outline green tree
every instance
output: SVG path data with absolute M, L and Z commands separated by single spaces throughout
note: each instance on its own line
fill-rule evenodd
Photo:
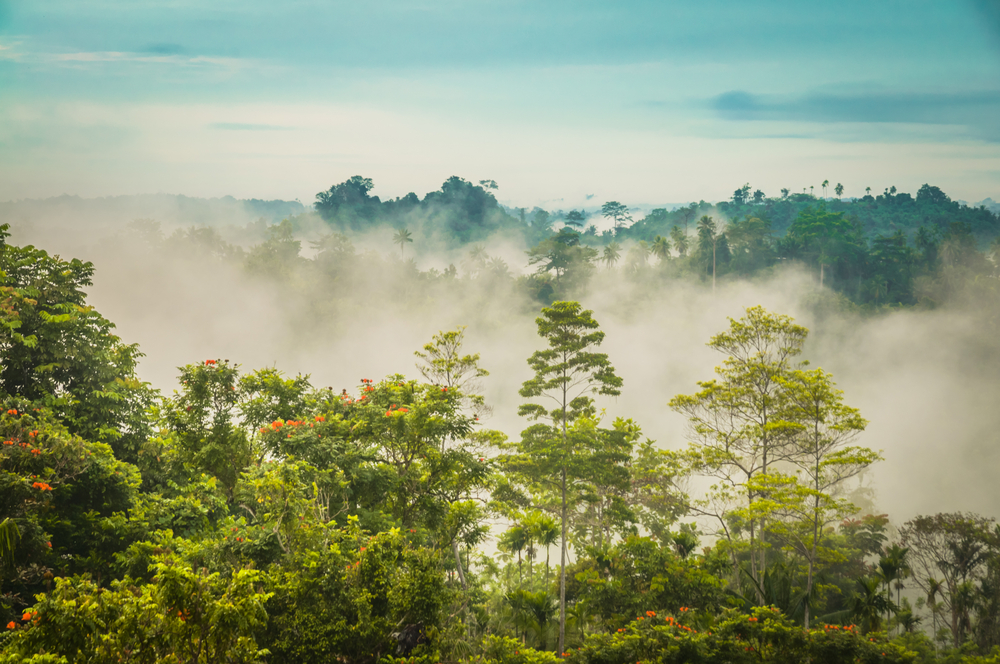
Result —
M 613 225 L 614 233 L 617 234 L 619 230 L 623 225 L 632 223 L 632 219 L 627 206 L 617 201 L 609 201 L 602 205 L 602 213 L 604 217 L 613 221 Z
M 785 383 L 793 369 L 792 359 L 799 355 L 808 331 L 787 316 L 770 313 L 760 306 L 747 308 L 745 317 L 738 320 L 730 319 L 730 329 L 711 338 L 707 345 L 729 357 L 716 369 L 717 379 L 698 383 L 702 390 L 693 395 L 678 395 L 671 400 L 670 407 L 687 417 L 700 471 L 719 480 L 710 497 L 699 509 L 719 521 L 722 539 L 732 543 L 738 535 L 732 528 L 728 519 L 732 501 L 742 499 L 743 506 L 750 510 L 743 526 L 749 534 L 751 576 L 759 586 L 766 568 L 767 554 L 765 525 L 753 509 L 762 494 L 756 483 L 758 474 L 767 474 L 773 463 L 797 456 L 792 440 L 800 427 L 787 419 L 788 405 Z
M 401 249 L 401 258 L 404 254 L 405 244 L 413 242 L 412 235 L 406 228 L 400 228 L 393 236 L 393 243 L 398 244 Z
M 536 272 L 541 274 L 553 272 L 558 286 L 564 279 L 570 285 L 583 285 L 594 269 L 593 261 L 597 259 L 597 252 L 594 248 L 580 244 L 580 234 L 568 228 L 564 227 L 556 234 L 547 238 L 528 251 L 529 265 L 538 265 Z
M 843 185 L 840 183 L 838 183 L 835 188 L 835 191 L 838 197 L 838 198 L 842 198 L 845 189 Z
M 0 226 L 0 398 L 13 397 L 52 409 L 71 431 L 89 440 L 109 443 L 121 459 L 135 461 L 141 443 L 151 434 L 145 410 L 152 405 L 156 393 L 136 377 L 136 366 L 141 354 L 137 345 L 125 343 L 113 333 L 115 326 L 86 302 L 85 288 L 92 285 L 94 265 L 76 259 L 65 261 L 32 246 L 18 247 L 7 243 L 9 224 Z
M 686 257 L 687 250 L 689 245 L 689 241 L 685 232 L 675 225 L 670 232 L 670 236 L 681 258 Z
M 611 270 L 620 258 L 620 246 L 617 242 L 611 241 L 605 248 L 601 260 L 604 262 L 607 269 Z
M 660 235 L 656 235 L 651 246 L 651 253 L 657 257 L 661 263 L 669 259 L 671 246 L 668 238 Z
M 857 410 L 843 403 L 841 391 L 836 388 L 831 375 L 821 369 L 792 371 L 787 378 L 778 377 L 784 387 L 787 411 L 783 417 L 799 426 L 795 442 L 795 452 L 790 459 L 801 471 L 800 479 L 793 483 L 791 495 L 785 500 L 770 496 L 784 510 L 796 513 L 800 521 L 785 531 L 807 564 L 807 577 L 804 595 L 804 628 L 809 629 L 810 607 L 816 566 L 820 559 L 819 542 L 826 526 L 854 513 L 856 509 L 849 501 L 836 499 L 839 487 L 847 480 L 882 458 L 871 449 L 847 446 L 868 425 Z
M 715 221 L 709 216 L 706 215 L 701 217 L 698 223 L 698 232 L 699 248 L 705 256 L 711 251 L 711 266 L 713 294 L 715 293 L 716 287 L 716 278 L 717 256 L 720 240 L 724 240 L 724 234 L 717 232 Z
M 555 425 L 553 433 L 559 436 L 545 458 L 539 458 L 539 463 L 558 473 L 561 498 L 561 528 L 559 646 L 561 652 L 565 644 L 566 599 L 567 513 L 567 470 L 572 453 L 568 443 L 569 424 L 592 409 L 590 394 L 619 396 L 622 379 L 616 375 L 607 355 L 593 350 L 601 344 L 605 336 L 589 310 L 583 310 L 579 303 L 559 301 L 542 310 L 542 316 L 536 319 L 539 335 L 548 342 L 548 348 L 534 352 L 527 362 L 536 375 L 524 383 L 518 394 L 525 398 L 545 397 L 556 404 L 552 411 L 538 403 L 522 404 L 518 413 L 532 419 L 549 418 Z
M 583 213 L 574 209 L 567 213 L 564 220 L 566 225 L 572 226 L 574 229 L 578 230 L 583 228 L 586 218 Z

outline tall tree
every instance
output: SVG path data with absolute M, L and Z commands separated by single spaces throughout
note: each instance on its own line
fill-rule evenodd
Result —
M 689 244 L 688 238 L 685 232 L 676 225 L 670 230 L 670 236 L 677 250 L 680 257 L 685 257 Z
M 404 255 L 405 245 L 413 242 L 411 233 L 405 228 L 401 228 L 393 235 L 393 242 L 401 247 L 401 257 Z
M 593 410 L 591 394 L 619 396 L 622 379 L 616 375 L 607 354 L 595 352 L 605 336 L 589 310 L 583 310 L 578 302 L 559 301 L 542 310 L 542 316 L 536 319 L 539 336 L 546 340 L 549 348 L 534 352 L 527 362 L 536 375 L 523 384 L 519 394 L 526 399 L 545 397 L 556 405 L 551 411 L 540 403 L 526 403 L 519 407 L 519 414 L 535 420 L 549 418 L 559 442 L 551 456 L 558 471 L 561 497 L 561 523 L 559 652 L 563 651 L 565 643 L 566 604 L 567 510 L 567 467 L 573 454 L 568 444 L 568 428 L 573 421 Z
M 578 230 L 583 228 L 586 217 L 582 212 L 574 209 L 567 213 L 564 219 L 564 223 Z
M 666 237 L 660 235 L 656 235 L 651 246 L 651 253 L 656 256 L 660 262 L 666 261 L 670 255 L 670 240 Z
M 781 523 L 775 528 L 805 560 L 807 569 L 804 597 L 804 626 L 808 630 L 816 567 L 823 552 L 819 548 L 821 538 L 827 525 L 852 515 L 857 509 L 848 501 L 837 498 L 838 488 L 848 479 L 855 476 L 881 457 L 871 449 L 847 446 L 868 424 L 857 410 L 843 403 L 841 391 L 836 388 L 831 375 L 821 369 L 811 370 L 793 370 L 787 377 L 778 377 L 779 382 L 785 389 L 785 404 L 784 419 L 797 427 L 794 442 L 794 453 L 788 458 L 799 470 L 798 477 L 785 476 L 778 479 L 773 487 L 761 486 L 760 493 L 768 495 L 770 507 L 776 514 L 791 517 L 791 522 Z
M 601 260 L 610 271 L 620 258 L 621 254 L 620 251 L 621 247 L 617 242 L 611 241 L 605 248 Z
M 617 201 L 609 201 L 602 205 L 602 213 L 604 217 L 612 220 L 615 234 L 617 234 L 619 228 L 626 223 L 631 223 L 632 219 L 627 206 Z
M 699 246 L 704 253 L 711 251 L 712 259 L 712 280 L 713 294 L 715 293 L 716 287 L 717 251 L 722 234 L 718 232 L 715 221 L 709 216 L 706 215 L 701 217 L 698 223 L 698 232 Z
M 838 197 L 838 199 L 842 198 L 843 193 L 845 188 L 844 188 L 843 184 L 839 183 L 835 186 L 835 191 Z
M 671 400 L 670 407 L 688 418 L 695 451 L 700 458 L 700 471 L 720 480 L 709 503 L 702 506 L 702 512 L 719 520 L 723 538 L 734 539 L 725 515 L 731 510 L 731 503 L 742 496 L 742 504 L 750 508 L 762 495 L 762 489 L 754 485 L 758 474 L 767 474 L 775 462 L 795 456 L 793 441 L 799 427 L 786 419 L 788 408 L 785 383 L 793 370 L 792 361 L 800 353 L 808 331 L 787 316 L 771 313 L 759 306 L 747 308 L 745 317 L 738 320 L 730 319 L 730 329 L 713 337 L 707 345 L 729 357 L 715 370 L 717 379 L 698 383 L 702 390 L 693 395 L 678 395 Z M 749 534 L 751 575 L 759 585 L 766 568 L 766 538 L 761 519 L 752 515 L 745 525 Z

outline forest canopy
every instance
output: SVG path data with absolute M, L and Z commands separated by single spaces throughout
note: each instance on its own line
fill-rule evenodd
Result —
M 613 200 L 592 211 L 509 210 L 496 202 L 497 183 L 449 178 L 437 192 L 381 201 L 368 178 L 356 176 L 317 195 L 316 211 L 238 228 L 188 227 L 168 232 L 155 220 L 136 220 L 127 231 L 139 254 L 234 267 L 252 283 L 308 304 L 296 314 L 337 329 L 378 301 L 393 312 L 458 298 L 511 302 L 537 319 L 537 349 L 523 360 L 531 374 L 518 391 L 521 430 L 489 429 L 488 370 L 460 327 L 442 330 L 414 350 L 414 364 L 346 386 L 324 387 L 275 367 L 248 368 L 218 356 L 179 366 L 174 391 L 161 394 L 137 375 L 141 352 L 86 300 L 97 265 L 10 243 L 9 226 L 0 226 L 0 621 L 0 662 L 467 662 L 530 663 L 824 661 L 998 661 L 1000 655 L 1000 530 L 992 517 L 968 513 L 922 514 L 896 527 L 867 500 L 857 481 L 872 465 L 894 462 L 866 443 L 867 420 L 830 373 L 807 363 L 809 330 L 784 313 L 755 305 L 732 313 L 704 343 L 717 355 L 716 372 L 663 399 L 663 409 L 688 423 L 686 441 L 652 441 L 642 432 L 645 413 L 609 418 L 605 409 L 625 385 L 587 295 L 611 278 L 655 290 L 685 284 L 708 290 L 786 269 L 800 269 L 817 283 L 819 306 L 875 316 L 895 308 L 933 309 L 973 302 L 985 330 L 999 325 L 996 213 L 955 203 L 936 187 L 846 200 L 785 192 L 778 199 L 740 187 L 730 201 L 654 210 L 635 221 L 628 207 Z M 506 241 L 522 247 L 520 263 L 510 264 L 492 249 Z M 458 258 L 445 268 L 418 266 L 431 250 Z

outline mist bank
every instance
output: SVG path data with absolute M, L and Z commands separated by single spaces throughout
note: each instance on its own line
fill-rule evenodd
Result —
M 472 246 L 456 247 L 418 241 L 393 246 L 391 233 L 380 230 L 331 234 L 316 223 L 296 230 L 288 223 L 234 233 L 248 248 L 231 245 L 210 229 L 183 229 L 169 235 L 147 221 L 106 230 L 48 234 L 46 223 L 14 228 L 12 240 L 53 247 L 94 262 L 97 270 L 88 301 L 117 325 L 119 335 L 141 347 L 140 376 L 168 395 L 176 386 L 177 367 L 208 357 L 229 359 L 248 369 L 272 366 L 288 374 L 309 374 L 314 385 L 351 389 L 359 380 L 399 373 L 415 375 L 413 354 L 437 332 L 467 325 L 467 348 L 482 355 L 482 366 L 490 371 L 483 392 L 495 411 L 489 424 L 515 438 L 527 423 L 516 415 L 519 386 L 530 375 L 525 359 L 539 347 L 534 321 L 547 296 L 576 299 L 593 312 L 607 334 L 604 347 L 625 381 L 622 397 L 598 403 L 609 415 L 634 418 L 660 447 L 678 450 L 686 445 L 686 421 L 665 406 L 673 395 L 690 392 L 723 360 L 704 345 L 747 307 L 758 305 L 791 316 L 811 330 L 804 357 L 831 373 L 851 403 L 870 421 L 863 444 L 885 452 L 886 461 L 876 465 L 866 479 L 877 493 L 872 510 L 890 513 L 894 521 L 930 511 L 969 510 L 989 514 L 1000 513 L 1000 492 L 989 473 L 999 451 L 1000 416 L 993 404 L 998 387 L 994 368 L 1000 357 L 995 279 L 976 285 L 935 307 L 859 307 L 818 282 L 818 275 L 803 263 L 778 264 L 749 278 L 731 274 L 713 281 L 703 273 L 684 272 L 667 260 L 627 264 L 591 263 L 582 274 L 541 272 L 527 261 L 531 246 L 500 233 Z

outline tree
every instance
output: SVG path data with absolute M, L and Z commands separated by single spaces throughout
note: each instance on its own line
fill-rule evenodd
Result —
M 374 219 L 378 212 L 379 197 L 370 197 L 369 193 L 373 187 L 372 179 L 356 175 L 343 182 L 333 186 L 328 191 L 317 193 L 315 207 L 317 211 L 325 220 L 345 222 L 351 226 L 357 228 L 369 223 Z
M 661 263 L 669 259 L 670 253 L 670 240 L 664 236 L 656 235 L 651 246 L 651 253 L 659 259 Z
M 605 248 L 601 259 L 610 271 L 620 258 L 620 246 L 617 242 L 611 241 Z
M 675 225 L 670 232 L 670 236 L 677 250 L 680 257 L 685 257 L 689 244 L 688 238 L 685 232 Z
M 401 257 L 403 256 L 405 245 L 413 242 L 412 235 L 406 228 L 401 228 L 393 235 L 393 243 L 398 244 L 401 249 Z
M 794 438 L 800 427 L 787 419 L 788 407 L 786 383 L 793 369 L 792 359 L 800 353 L 808 331 L 787 316 L 770 313 L 760 306 L 747 308 L 745 317 L 738 320 L 730 319 L 730 329 L 713 337 L 707 345 L 729 357 L 715 371 L 718 378 L 700 383 L 701 391 L 693 395 L 678 395 L 669 402 L 671 408 L 687 417 L 700 471 L 721 481 L 699 510 L 719 520 L 722 538 L 732 542 L 738 534 L 733 532 L 726 519 L 731 503 L 742 496 L 742 504 L 749 512 L 743 526 L 749 533 L 751 576 L 759 586 L 766 567 L 766 539 L 763 518 L 752 512 L 755 504 L 767 490 L 755 484 L 758 474 L 767 474 L 774 463 L 795 457 Z
M 415 355 L 423 361 L 415 365 L 427 381 L 451 390 L 457 390 L 464 402 L 477 416 L 490 412 L 483 397 L 477 393 L 481 388 L 480 379 L 490 374 L 479 366 L 480 354 L 462 356 L 461 352 L 464 339 L 465 326 L 461 326 L 455 330 L 435 334 L 430 343 L 424 345 L 422 351 L 415 351 Z M 452 542 L 452 551 L 461 581 L 465 586 L 465 577 L 457 537 Z M 444 454 L 447 441 L 447 436 L 441 436 L 441 453 Z
M 614 233 L 617 235 L 619 228 L 624 224 L 632 222 L 632 218 L 626 205 L 616 201 L 609 201 L 602 205 L 602 213 L 604 217 L 613 220 Z
M 822 204 L 818 209 L 808 207 L 801 211 L 780 243 L 785 255 L 795 258 L 800 258 L 816 265 L 820 271 L 820 287 L 824 285 L 825 267 L 830 266 L 844 270 L 849 265 L 859 262 L 864 252 L 864 241 L 858 228 L 843 216 L 842 212 L 828 212 Z
M 793 517 L 792 523 L 780 528 L 781 534 L 805 560 L 807 565 L 806 587 L 804 591 L 804 627 L 808 630 L 815 569 L 820 557 L 819 542 L 826 526 L 852 515 L 857 509 L 848 501 L 836 498 L 838 488 L 848 479 L 855 476 L 881 457 L 870 449 L 847 446 L 868 424 L 857 410 L 843 404 L 841 391 L 835 388 L 831 375 L 821 369 L 791 371 L 787 377 L 779 376 L 778 381 L 785 390 L 783 419 L 796 425 L 794 452 L 788 459 L 800 470 L 800 477 L 782 477 L 772 486 L 759 486 L 759 493 L 768 495 L 769 507 L 774 513 Z
M 844 192 L 844 186 L 840 183 L 838 183 L 835 188 L 835 191 L 838 197 L 838 199 L 841 198 Z
M 542 310 L 542 316 L 536 319 L 539 335 L 548 342 L 549 348 L 534 352 L 527 362 L 536 375 L 524 383 L 518 394 L 525 398 L 545 397 L 555 402 L 555 408 L 551 410 L 538 403 L 527 403 L 519 407 L 519 414 L 535 420 L 549 417 L 555 426 L 550 428 L 558 438 L 548 457 L 549 466 L 558 472 L 561 498 L 561 525 L 559 651 L 563 651 L 565 642 L 566 604 L 567 509 L 567 469 L 573 452 L 567 444 L 569 424 L 592 409 L 590 394 L 619 396 L 622 379 L 616 375 L 607 355 L 593 350 L 603 342 L 604 336 L 589 310 L 583 310 L 578 302 L 559 301 Z
M 717 250 L 722 234 L 716 232 L 716 225 L 713 219 L 706 215 L 701 217 L 698 223 L 698 229 L 699 247 L 705 254 L 710 249 L 712 256 L 712 278 L 713 294 L 715 293 L 716 287 L 716 274 Z
M 564 220 L 566 225 L 568 225 L 578 230 L 583 228 L 586 218 L 583 213 L 574 209 L 567 213 Z
M 583 285 L 594 269 L 593 261 L 597 258 L 597 250 L 580 243 L 580 234 L 567 227 L 562 227 L 558 233 L 545 239 L 528 251 L 529 265 L 538 265 L 537 273 L 541 274 L 552 271 L 555 275 L 556 284 L 560 284 L 564 279 L 572 285 Z
M 71 432 L 87 439 L 110 444 L 120 458 L 134 462 L 141 443 L 151 432 L 144 412 L 152 405 L 155 393 L 135 376 L 137 364 L 142 355 L 137 345 L 124 343 L 114 332 L 115 325 L 87 303 L 85 289 L 93 284 L 94 264 L 75 259 L 67 261 L 31 246 L 19 247 L 7 243 L 9 224 L 0 226 L 0 398 L 15 396 L 53 409 Z
M 975 586 L 985 579 L 989 568 L 988 562 L 1000 552 L 1000 534 L 993 519 L 969 513 L 940 513 L 930 516 L 919 516 L 907 522 L 900 530 L 902 542 L 909 550 L 907 555 L 915 582 L 928 596 L 940 595 L 942 608 L 950 615 L 949 625 L 954 647 L 961 647 L 972 631 L 974 605 L 970 596 Z M 935 581 L 939 576 L 943 582 Z
M 826 179 L 821 183 L 821 186 L 823 190 L 823 195 L 825 198 L 826 194 L 826 191 L 829 185 L 829 181 L 830 180 Z

